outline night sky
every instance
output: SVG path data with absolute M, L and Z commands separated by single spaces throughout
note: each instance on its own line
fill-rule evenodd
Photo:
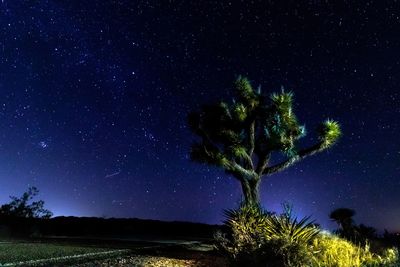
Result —
M 223 220 L 222 209 L 236 207 L 241 197 L 240 185 L 221 170 L 192 162 L 189 158 L 190 145 L 195 138 L 188 128 L 186 120 L 188 112 L 198 109 L 201 104 L 232 99 L 232 82 L 240 74 L 248 77 L 255 86 L 261 84 L 264 93 L 273 93 L 283 87 L 295 93 L 295 111 L 301 123 L 305 123 L 309 134 L 304 139 L 304 145 L 313 143 L 313 131 L 318 123 L 328 118 L 337 120 L 342 124 L 343 135 L 338 144 L 328 151 L 308 158 L 289 169 L 264 180 L 261 190 L 262 204 L 269 210 L 280 211 L 280 203 L 290 201 L 299 216 L 311 215 L 325 227 L 331 228 L 335 226 L 327 216 L 333 208 L 348 207 L 356 210 L 356 222 L 392 230 L 400 230 L 400 50 L 400 5 L 394 1 L 347 1 L 346 5 L 338 1 L 257 1 L 77 1 L 39 1 L 1 0 L 0 8 L 0 204 L 9 201 L 8 195 L 20 195 L 31 185 L 37 186 L 46 205 L 56 215 L 125 217 L 217 223 Z

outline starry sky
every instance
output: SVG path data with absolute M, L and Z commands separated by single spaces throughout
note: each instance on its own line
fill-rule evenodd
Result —
M 280 204 L 285 201 L 292 202 L 298 216 L 310 215 L 328 229 L 335 226 L 327 216 L 333 208 L 346 207 L 356 209 L 356 222 L 392 230 L 400 230 L 400 142 L 398 136 L 400 129 L 400 5 L 394 1 L 318 1 L 136 1 L 132 0 L 64 1 L 48 0 L 38 1 L 2 0 L 0 4 L 0 203 L 8 202 L 8 195 L 20 195 L 31 185 L 37 186 L 46 205 L 56 215 L 126 217 L 216 223 L 223 221 L 222 209 L 236 207 L 241 197 L 240 185 L 221 170 L 189 161 L 189 148 L 195 137 L 187 127 L 186 115 L 203 104 L 232 98 L 232 81 L 240 74 L 248 77 L 256 87 L 259 83 L 265 93 L 273 93 L 283 86 L 295 94 L 295 111 L 309 131 L 303 145 L 312 144 L 315 125 L 327 118 L 339 120 L 344 134 L 339 143 L 329 151 L 306 159 L 288 170 L 265 179 L 261 188 L 262 204 L 269 210 L 280 211 Z

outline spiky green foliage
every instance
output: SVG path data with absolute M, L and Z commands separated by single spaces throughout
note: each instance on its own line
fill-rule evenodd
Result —
M 246 77 L 240 76 L 239 76 L 237 80 L 235 82 L 235 86 L 236 88 L 239 101 L 244 103 L 244 104 L 250 108 L 255 108 L 253 107 L 257 106 L 259 100 L 256 92 L 254 91 L 252 86 L 250 82 Z
M 229 229 L 227 237 L 220 234 L 217 237 L 217 247 L 232 260 L 232 265 L 245 266 L 265 266 L 266 262 L 273 266 L 306 266 L 309 261 L 309 254 L 307 249 L 315 236 L 319 233 L 319 229 L 310 222 L 308 217 L 298 220 L 287 212 L 281 215 L 271 214 L 264 211 L 258 206 L 242 205 L 238 210 L 229 210 L 225 212 L 226 219 L 225 226 Z
M 321 125 L 319 130 L 320 134 L 319 137 L 324 147 L 329 147 L 333 145 L 338 139 L 341 135 L 341 131 L 340 126 L 337 121 L 330 120 L 328 119 Z
M 319 228 L 314 225 L 314 221 L 310 221 L 310 217 L 305 217 L 299 220 L 295 217 L 293 217 L 291 211 L 291 207 L 284 206 L 284 213 L 279 216 L 269 216 L 267 222 L 266 232 L 269 237 L 285 239 L 290 243 L 304 244 L 305 245 L 312 241 L 312 239 L 320 232 Z
M 318 130 L 318 142 L 309 148 L 301 148 L 297 142 L 306 134 L 305 127 L 299 123 L 293 109 L 293 93 L 282 90 L 269 96 L 261 94 L 261 90 L 255 91 L 247 78 L 240 76 L 235 83 L 236 99 L 231 103 L 223 102 L 204 106 L 200 112 L 194 112 L 189 115 L 189 125 L 192 130 L 200 139 L 192 145 L 191 158 L 196 161 L 213 165 L 220 167 L 240 181 L 243 189 L 244 199 L 247 204 L 258 204 L 258 188 L 262 177 L 284 170 L 298 161 L 308 156 L 324 150 L 332 146 L 340 136 L 340 127 L 337 122 L 330 120 L 325 121 Z M 273 154 L 282 153 L 286 156 L 285 160 L 275 165 L 270 164 Z
M 266 214 L 260 207 L 252 205 L 243 205 L 238 209 L 225 210 L 225 217 L 226 219 L 225 224 L 230 230 L 231 239 L 230 240 L 231 243 L 224 248 L 229 251 L 229 253 L 235 257 L 243 257 L 247 251 L 253 251 L 259 249 L 261 244 L 265 243 L 265 235 L 264 233 L 267 226 L 267 219 Z

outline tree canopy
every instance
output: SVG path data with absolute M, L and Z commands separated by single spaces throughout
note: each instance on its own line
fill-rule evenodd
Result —
M 255 90 L 247 78 L 240 76 L 235 82 L 235 98 L 231 103 L 221 102 L 203 106 L 199 112 L 193 112 L 189 114 L 188 119 L 189 125 L 192 130 L 200 139 L 191 146 L 191 158 L 195 161 L 220 167 L 239 181 L 242 186 L 245 202 L 251 204 L 259 203 L 258 187 L 262 178 L 283 170 L 304 158 L 329 148 L 336 142 L 341 135 L 340 125 L 336 121 L 328 119 L 320 124 L 316 131 L 317 141 L 314 145 L 304 148 L 299 147 L 299 140 L 306 135 L 305 125 L 300 124 L 293 110 L 293 93 L 282 90 L 280 92 L 269 95 L 262 94 L 260 88 Z M 271 164 L 272 156 L 276 153 L 283 153 L 286 159 L 276 164 Z
M 34 197 L 38 196 L 39 190 L 35 187 L 29 187 L 27 191 L 23 193 L 22 197 L 10 196 L 11 202 L 5 204 L 0 207 L 0 215 L 10 216 L 14 217 L 33 218 L 49 218 L 52 216 L 52 212 L 44 208 L 44 200 L 32 201 Z

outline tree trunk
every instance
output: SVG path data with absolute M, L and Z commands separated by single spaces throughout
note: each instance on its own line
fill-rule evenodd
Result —
M 259 189 L 260 179 L 252 179 L 250 180 L 242 180 L 241 184 L 244 198 L 244 204 L 249 205 L 256 205 L 260 204 L 259 193 Z

